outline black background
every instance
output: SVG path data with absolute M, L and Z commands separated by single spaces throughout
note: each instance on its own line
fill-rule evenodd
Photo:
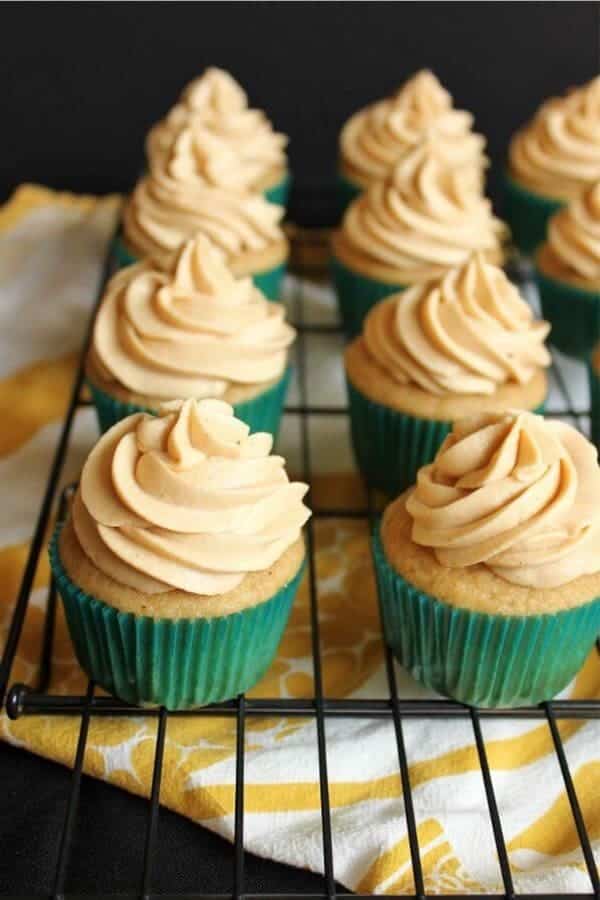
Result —
M 0 191 L 4 194 L 22 180 L 34 180 L 53 186 L 91 192 L 126 191 L 141 167 L 144 132 L 172 105 L 184 84 L 211 64 L 227 68 L 243 83 L 253 104 L 267 110 L 276 127 L 290 136 L 291 165 L 296 181 L 292 213 L 296 219 L 317 223 L 332 217 L 332 185 L 336 156 L 336 137 L 343 121 L 357 108 L 390 92 L 419 67 L 430 66 L 452 93 L 458 106 L 474 112 L 478 129 L 487 136 L 494 165 L 490 188 L 496 194 L 498 167 L 502 164 L 509 136 L 547 96 L 589 79 L 598 72 L 599 4 L 571 2 L 469 3 L 258 2 L 252 3 L 92 3 L 2 4 L 1 14 L 3 40 L 0 61 L 2 136 L 0 143 Z
M 292 216 L 308 223 L 328 222 L 332 214 L 332 188 L 338 128 L 353 110 L 395 88 L 411 73 L 424 65 L 434 69 L 460 106 L 475 113 L 477 128 L 487 135 L 494 168 L 490 182 L 495 195 L 508 138 L 545 97 L 593 77 L 599 70 L 597 3 L 159 3 L 1 4 L 2 48 L 0 54 L 0 194 L 2 199 L 20 182 L 28 180 L 83 192 L 127 191 L 141 166 L 143 133 L 172 104 L 183 85 L 209 64 L 227 67 L 245 86 L 253 104 L 267 110 L 277 128 L 289 134 L 295 185 Z M 69 785 L 68 771 L 0 744 L 0 894 L 50 891 Z M 146 812 L 144 801 L 84 778 L 76 837 L 66 887 L 83 892 L 136 891 L 141 868 Z M 230 846 L 184 819 L 163 810 L 160 818 L 153 890 L 230 891 L 233 858 Z M 321 890 L 318 877 L 248 857 L 246 891 Z

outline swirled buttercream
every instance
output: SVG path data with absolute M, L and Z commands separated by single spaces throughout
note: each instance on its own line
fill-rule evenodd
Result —
M 405 506 L 413 520 L 412 539 L 418 545 L 432 548 L 440 564 L 452 568 L 461 568 L 482 564 L 511 583 L 541 588 L 558 587 L 580 576 L 600 572 L 600 469 L 595 448 L 573 427 L 526 412 L 510 411 L 505 414 L 473 416 L 456 423 L 431 464 L 420 469 L 416 485 Z
M 452 168 L 442 161 L 433 142 L 426 140 L 408 154 L 395 167 L 390 178 L 375 183 L 349 207 L 343 220 L 341 239 L 349 254 L 358 254 L 368 266 L 370 262 L 394 272 L 400 284 L 410 284 L 440 277 L 450 268 L 463 264 L 474 251 L 480 250 L 495 262 L 502 258 L 501 244 L 505 233 L 504 225 L 493 216 L 490 202 L 481 194 L 473 167 Z
M 549 221 L 547 243 L 548 249 L 561 267 L 582 279 L 600 284 L 600 181 L 593 185 L 579 197 L 555 214 Z
M 161 273 L 147 262 L 126 268 L 111 280 L 96 319 L 92 343 L 92 358 L 104 378 L 115 382 L 132 392 L 162 399 L 220 397 L 233 384 L 264 384 L 279 378 L 284 373 L 288 349 L 296 333 L 286 322 L 282 305 L 268 302 L 249 278 L 235 279 L 206 237 L 200 235 L 183 246 L 173 272 Z
M 486 263 L 478 253 L 460 269 L 450 271 L 441 282 L 414 287 L 379 303 L 368 314 L 363 327 L 363 334 L 368 354 L 399 384 L 414 384 L 432 394 L 491 394 L 501 385 L 510 381 L 520 384 L 527 383 L 540 368 L 548 366 L 551 360 L 543 342 L 550 329 L 549 323 L 534 320 L 531 309 L 501 269 Z
M 593 80 L 561 97 L 550 99 L 543 104 L 531 121 L 515 134 L 510 144 L 509 155 L 510 170 L 518 181 L 532 190 L 545 196 L 566 200 L 574 198 L 588 185 L 600 179 L 600 75 Z
M 364 186 L 389 174 L 396 162 L 427 134 L 437 143 L 439 154 L 450 165 L 472 165 L 481 172 L 487 163 L 484 153 L 485 139 L 472 131 L 473 117 L 468 112 L 454 109 L 451 97 L 433 73 L 422 69 L 411 78 L 392 96 L 371 105 L 354 114 L 343 127 L 340 138 L 340 151 L 343 165 L 354 179 Z
M 209 185 L 231 188 L 263 189 L 271 177 L 280 178 L 286 167 L 285 149 L 287 138 L 273 130 L 272 125 L 262 111 L 249 108 L 246 94 L 235 80 L 225 71 L 210 67 L 205 73 L 186 87 L 178 103 L 163 120 L 151 129 L 145 144 L 150 168 L 167 171 L 170 176 L 188 181 L 197 180 Z
M 124 585 L 151 595 L 174 589 L 202 595 L 222 594 L 239 585 L 247 573 L 268 570 L 297 539 L 310 514 L 302 501 L 308 486 L 288 481 L 283 458 L 271 455 L 272 437 L 264 433 L 249 434 L 249 428 L 233 416 L 233 408 L 219 400 L 188 401 L 166 405 L 158 418 L 140 413 L 118 423 L 100 439 L 85 464 L 73 512 L 73 527 L 83 551 L 99 570 Z
M 149 257 L 165 270 L 172 264 L 174 256 L 185 241 L 193 237 L 199 232 L 211 239 L 222 258 L 233 264 L 244 254 L 259 253 L 274 245 L 285 245 L 285 237 L 279 225 L 284 213 L 283 207 L 268 202 L 260 195 L 208 186 L 198 183 L 188 184 L 159 171 L 150 173 L 138 182 L 123 211 L 123 231 L 126 242 L 140 258 Z

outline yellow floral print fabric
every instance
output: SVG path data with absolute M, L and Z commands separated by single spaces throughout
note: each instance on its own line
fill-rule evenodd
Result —
M 0 212 L 0 279 L 3 289 L 0 371 L 0 403 L 5 425 L 0 438 L 0 472 L 4 512 L 0 528 L 0 649 L 7 631 L 45 478 L 67 401 L 81 339 L 101 269 L 101 259 L 117 213 L 117 198 L 79 198 L 25 185 Z M 414 885 L 393 725 L 390 720 L 330 718 L 326 722 L 335 878 L 360 893 L 411 893 Z M 477 752 L 467 719 L 405 721 L 404 728 L 426 893 L 476 893 L 502 889 Z M 483 729 L 514 880 L 518 892 L 591 890 L 548 727 L 544 721 L 484 720 Z M 245 845 L 252 852 L 294 865 L 323 872 L 316 724 L 313 717 L 248 717 L 245 738 Z M 314 528 L 324 694 L 329 698 L 389 697 L 366 520 L 317 517 Z M 168 719 L 160 803 L 232 840 L 235 797 L 235 717 L 193 716 Z M 142 796 L 149 796 L 157 730 L 156 717 L 91 718 L 84 766 L 87 773 Z M 250 696 L 265 698 L 313 698 L 309 583 L 305 578 L 275 663 Z M 331 420 L 312 429 L 313 505 L 358 507 L 365 501 L 351 468 L 344 422 Z M 561 721 L 559 725 L 585 821 L 597 855 L 600 851 L 600 722 Z M 72 766 L 79 732 L 77 718 L 26 715 L 13 722 L 1 713 L 0 737 L 18 747 Z M 11 679 L 36 685 L 49 573 L 46 558 L 41 558 Z M 76 663 L 59 603 L 53 653 L 51 691 L 84 694 L 88 682 Z M 98 432 L 90 409 L 78 412 L 63 482 L 73 480 Z M 341 389 L 341 363 L 335 337 L 327 345 L 320 336 L 311 349 L 311 368 L 331 390 Z M 594 653 L 568 692 L 574 697 L 600 697 L 600 658 Z M 427 694 L 398 666 L 397 675 L 401 696 L 423 698 Z M 297 466 L 298 430 L 284 428 L 281 451 Z M 317 288 L 306 303 L 321 316 L 330 301 L 325 290 Z

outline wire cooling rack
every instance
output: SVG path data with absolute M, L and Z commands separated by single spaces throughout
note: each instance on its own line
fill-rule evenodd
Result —
M 40 714 L 76 716 L 80 721 L 79 734 L 54 874 L 51 898 L 65 898 L 65 883 L 76 826 L 84 757 L 92 717 L 133 715 L 158 718 L 151 789 L 148 802 L 144 851 L 138 892 L 119 897 L 163 898 L 177 896 L 190 900 L 221 900 L 225 898 L 311 900 L 341 896 L 335 881 L 326 740 L 326 721 L 333 718 L 384 719 L 393 722 L 415 891 L 411 896 L 417 900 L 426 897 L 403 726 L 407 719 L 464 719 L 472 727 L 505 897 L 600 897 L 599 874 L 557 723 L 561 719 L 591 720 L 600 718 L 600 700 L 557 700 L 536 706 L 509 710 L 471 708 L 446 699 L 400 699 L 392 656 L 388 647 L 384 652 L 389 697 L 385 699 L 329 699 L 324 696 L 319 625 L 319 602 L 315 570 L 314 520 L 329 518 L 373 521 L 375 505 L 370 494 L 366 505 L 354 508 L 316 508 L 307 528 L 308 572 L 314 684 L 313 699 L 247 699 L 243 694 L 234 700 L 195 710 L 168 713 L 164 708 L 139 708 L 105 696 L 96 696 L 94 683 L 90 681 L 85 696 L 51 695 L 47 690 L 50 680 L 57 595 L 54 583 L 49 586 L 37 687 L 33 688 L 11 683 L 11 671 L 25 619 L 38 560 L 45 547 L 48 526 L 55 508 L 60 519 L 65 514 L 69 489 L 57 496 L 76 411 L 87 402 L 82 396 L 83 368 L 80 364 L 50 471 L 0 666 L 0 701 L 11 718 Z M 156 843 L 160 793 L 167 724 L 171 716 L 209 717 L 219 715 L 236 719 L 235 811 L 232 856 L 234 876 L 232 894 L 158 894 L 153 892 L 153 856 Z M 316 725 L 323 848 L 323 881 L 321 891 L 301 894 L 248 893 L 245 889 L 244 864 L 244 812 L 245 726 L 248 718 L 257 716 L 314 718 Z M 545 721 L 548 725 L 590 882 L 590 894 L 516 894 L 482 731 L 482 719 L 501 718 Z M 307 336 L 313 333 L 342 334 L 337 323 L 309 324 L 305 314 L 305 281 L 297 279 L 292 302 L 292 317 L 297 330 L 297 403 L 286 407 L 286 415 L 299 419 L 300 473 L 309 484 L 313 472 L 309 423 L 312 417 L 347 417 L 346 405 L 317 405 L 309 402 L 307 350 Z M 589 408 L 574 397 L 564 365 L 555 359 L 551 371 L 552 388 L 547 415 L 565 418 L 585 431 L 589 424 Z M 83 349 L 82 361 L 89 342 L 96 306 L 112 264 L 107 258 Z M 110 896 L 106 893 L 85 896 Z

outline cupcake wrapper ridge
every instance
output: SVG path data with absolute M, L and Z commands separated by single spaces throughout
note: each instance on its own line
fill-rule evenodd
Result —
M 279 381 L 257 396 L 234 405 L 235 416 L 245 422 L 253 432 L 262 431 L 277 435 L 279 428 L 288 387 L 291 377 L 292 369 L 289 365 L 284 374 Z M 135 413 L 145 412 L 155 415 L 157 410 L 131 403 L 121 401 L 104 392 L 88 379 L 87 383 L 90 390 L 95 407 L 101 433 L 103 433 L 126 417 Z
M 344 332 L 348 338 L 352 338 L 361 333 L 364 319 L 372 307 L 379 301 L 395 293 L 405 290 L 406 285 L 397 285 L 381 282 L 356 273 L 335 257 L 331 258 L 332 275 L 336 291 L 337 303 Z
M 252 274 L 252 279 L 257 288 L 262 291 L 267 299 L 278 302 L 283 278 L 287 269 L 287 262 L 283 262 L 272 268 Z M 120 232 L 114 238 L 111 248 L 112 257 L 117 269 L 121 269 L 140 261 L 124 245 Z
M 67 575 L 59 556 L 58 541 L 61 528 L 59 524 L 50 545 L 50 562 L 58 590 L 63 600 L 68 626 L 79 663 L 89 677 L 110 693 L 127 702 L 137 705 L 162 705 L 171 710 L 191 708 L 231 699 L 255 685 L 266 672 L 274 658 L 286 625 L 302 574 L 303 565 L 290 582 L 269 599 L 251 608 L 225 616 L 208 619 L 159 619 L 122 612 L 80 590 Z
M 346 378 L 349 403 L 352 443 L 358 467 L 368 485 L 394 496 L 404 491 L 415 483 L 418 470 L 424 465 L 431 462 L 440 446 L 452 427 L 452 422 L 421 418 L 398 411 L 370 399 L 361 392 Z M 533 411 L 543 414 L 543 404 Z
M 585 662 L 600 629 L 600 598 L 570 610 L 535 616 L 505 616 L 482 613 L 456 607 L 432 597 L 406 581 L 388 562 L 377 528 L 373 536 L 373 554 L 382 615 L 385 640 L 398 660 L 416 679 L 427 687 L 465 704 L 484 707 L 514 707 L 535 704 L 549 700 L 567 686 Z
M 600 292 L 595 293 L 548 276 L 536 266 L 536 276 L 540 297 L 543 317 L 550 322 L 552 327 L 548 339 L 550 343 L 565 354 L 584 359 L 591 353 L 600 337 Z
M 550 217 L 565 204 L 561 201 L 535 194 L 520 185 L 505 172 L 504 182 L 505 217 L 510 227 L 514 242 L 522 254 L 531 255 L 539 244 L 545 239 L 547 222 Z

